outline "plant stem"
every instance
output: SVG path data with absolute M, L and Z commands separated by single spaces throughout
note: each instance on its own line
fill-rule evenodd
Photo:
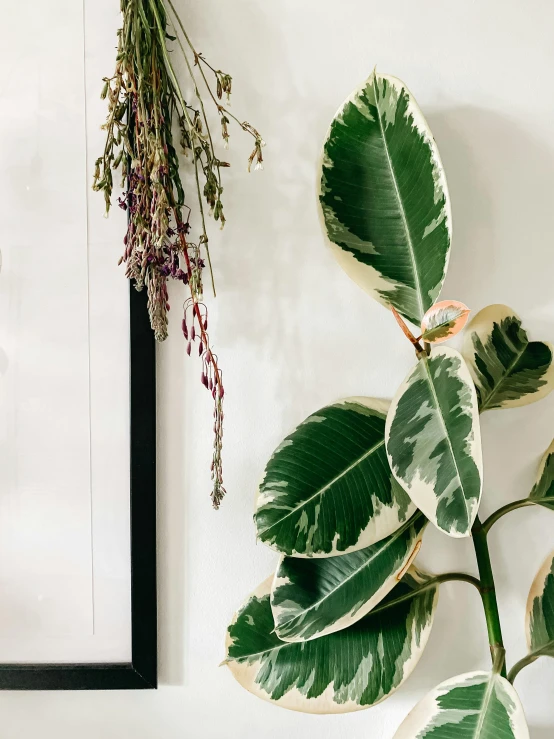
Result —
M 515 679 L 521 670 L 525 667 L 531 664 L 537 660 L 542 654 L 536 652 L 527 655 L 521 659 L 513 666 L 508 675 L 509 682 L 513 684 Z
M 412 344 L 414 347 L 418 356 L 423 355 L 424 350 L 419 341 L 412 333 L 396 309 L 392 305 L 391 308 L 394 317 L 404 334 Z
M 479 572 L 481 585 L 480 590 L 485 613 L 490 647 L 493 664 L 498 664 L 499 651 L 504 652 L 504 648 L 495 585 L 487 539 L 487 533 L 477 516 L 472 531 L 474 546 Z M 506 678 L 506 665 L 504 656 L 502 656 L 500 674 Z
M 191 134 L 191 136 L 195 137 L 195 128 L 190 118 L 186 104 L 173 66 L 169 56 L 165 42 L 165 32 L 154 0 L 150 0 L 150 5 L 154 15 L 160 40 L 160 46 L 168 74 L 172 82 L 174 90 L 181 106 L 182 111 L 188 123 Z M 203 234 L 205 239 L 204 246 L 206 252 L 214 297 L 216 294 L 214 276 L 211 261 L 206 230 L 205 219 L 198 169 L 198 157 L 196 153 L 196 148 L 193 142 L 193 156 L 195 171 L 195 177 L 198 203 L 202 226 Z M 186 60 L 192 79 L 195 80 L 187 60 Z
M 493 525 L 506 514 L 517 509 L 533 505 L 542 505 L 546 503 L 554 504 L 554 497 L 547 497 L 538 499 L 527 498 L 515 501 L 500 508 L 488 517 L 482 525 L 484 532 L 488 533 Z
M 464 582 L 474 585 L 480 592 L 481 588 L 480 580 L 468 574 L 462 573 L 445 573 L 432 578 L 419 587 L 413 590 L 372 609 L 372 614 L 385 610 L 400 603 L 407 601 L 442 583 L 453 581 Z

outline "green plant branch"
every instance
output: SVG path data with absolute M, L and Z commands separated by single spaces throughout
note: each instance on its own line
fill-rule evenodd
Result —
M 477 516 L 472 531 L 474 546 L 480 577 L 480 591 L 484 609 L 493 665 L 500 665 L 499 673 L 506 678 L 506 665 L 503 640 L 494 578 L 487 539 L 487 533 Z
M 446 573 L 433 577 L 421 586 L 415 589 L 410 592 L 389 601 L 373 609 L 370 613 L 373 614 L 386 610 L 400 603 L 407 601 L 440 584 L 453 581 L 458 582 L 465 582 L 474 586 L 480 591 L 481 589 L 481 584 L 479 580 L 473 576 L 465 573 L 455 573 Z
M 493 672 L 496 676 L 499 674 L 504 677 L 506 676 L 505 647 L 498 647 L 493 656 Z
M 546 503 L 554 504 L 554 497 L 548 497 L 538 499 L 526 498 L 512 502 L 500 508 L 488 517 L 482 525 L 485 532 L 488 533 L 495 523 L 506 514 L 519 508 L 537 505 L 542 505 Z
M 517 676 L 522 669 L 536 661 L 540 657 L 547 652 L 544 650 L 538 650 L 538 651 L 529 653 L 515 664 L 509 672 L 508 677 L 509 682 L 513 684 Z

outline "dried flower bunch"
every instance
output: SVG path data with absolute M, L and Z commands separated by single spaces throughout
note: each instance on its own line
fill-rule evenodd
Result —
M 225 219 L 221 197 L 223 192 L 221 170 L 230 165 L 217 156 L 199 84 L 203 86 L 216 108 L 224 144 L 228 148 L 230 121 L 234 121 L 255 140 L 247 167 L 261 168 L 263 140 L 253 126 L 236 118 L 222 101 L 229 102 L 232 86 L 231 76 L 213 67 L 195 49 L 171 0 L 121 0 L 123 24 L 118 33 L 118 46 L 114 76 L 104 79 L 103 98 L 108 99 L 108 117 L 103 127 L 107 133 L 104 153 L 95 162 L 94 189 L 104 192 L 107 212 L 111 206 L 114 170 L 121 169 L 125 190 L 117 202 L 129 214 L 122 259 L 126 266 L 126 275 L 139 290 L 147 288 L 150 321 L 157 341 L 167 338 L 169 308 L 167 284 L 169 279 L 180 281 L 187 290 L 182 325 L 188 355 L 196 347 L 202 363 L 201 381 L 214 398 L 214 446 L 211 472 L 213 484 L 211 495 L 214 507 L 218 508 L 225 493 L 222 475 L 223 388 L 222 373 L 209 341 L 207 309 L 203 301 L 203 270 L 207 261 L 215 295 L 205 209 L 224 227 Z M 192 206 L 188 204 L 180 172 L 185 157 L 191 162 L 194 175 L 197 225 L 191 225 Z M 184 60 L 194 100 L 187 102 L 176 74 L 168 42 L 176 45 Z
M 531 585 L 524 622 L 529 651 L 508 667 L 487 533 L 505 514 L 528 505 L 554 511 L 554 442 L 549 446 L 538 465 L 536 482 L 523 499 L 507 503 L 482 522 L 479 517 L 481 500 L 485 497 L 480 415 L 537 402 L 554 390 L 553 346 L 543 341 L 530 341 L 518 315 L 506 305 L 491 305 L 480 310 L 466 326 L 461 353 L 444 343 L 464 328 L 470 311 L 458 300 L 438 300 L 448 266 L 452 231 L 449 193 L 437 146 L 417 103 L 401 80 L 375 72 L 345 102 L 330 125 L 321 160 L 319 198 L 327 239 L 336 258 L 352 279 L 392 312 L 415 352 L 405 378 L 391 402 L 369 397 L 351 397 L 316 410 L 285 438 L 268 461 L 259 488 L 254 519 L 258 539 L 280 554 L 274 573 L 245 599 L 228 628 L 226 664 L 240 684 L 255 695 L 282 707 L 310 713 L 344 713 L 373 707 L 401 687 L 416 667 L 429 640 L 442 583 L 455 580 L 476 588 L 481 598 L 490 647 L 490 668 L 448 678 L 415 707 L 396 732 L 395 739 L 530 739 L 525 716 L 513 683 L 520 671 L 539 658 L 554 657 L 554 552 L 550 553 Z M 419 561 L 426 528 L 436 527 L 446 537 L 472 539 L 479 577 L 463 572 L 425 573 Z

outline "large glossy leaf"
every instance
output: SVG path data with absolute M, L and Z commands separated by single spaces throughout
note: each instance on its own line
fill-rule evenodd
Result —
M 481 310 L 470 323 L 464 337 L 463 355 L 468 363 L 476 384 L 481 411 L 497 408 L 517 407 L 540 400 L 554 389 L 554 366 L 552 362 L 552 346 L 548 343 L 537 341 L 530 342 L 517 314 L 507 306 L 495 303 Z
M 393 479 L 387 460 L 384 442 L 385 417 L 388 403 L 369 398 L 352 398 L 324 408 L 311 415 L 282 442 L 267 464 L 259 491 L 255 519 L 258 538 L 271 547 L 288 555 L 324 557 L 362 549 L 391 534 L 412 515 L 415 509 L 408 497 Z
M 320 199 L 325 229 L 335 255 L 342 267 L 358 284 L 385 306 L 394 306 L 403 316 L 418 325 L 439 294 L 447 268 L 451 234 L 450 202 L 444 172 L 434 139 L 420 110 L 404 83 L 393 77 L 374 72 L 367 81 L 346 100 L 337 113 L 329 129 L 323 152 Z
M 421 358 L 403 382 L 391 404 L 386 423 L 386 443 L 389 459 L 394 475 L 410 496 L 412 500 L 438 528 L 455 537 L 469 536 L 478 509 L 482 488 L 482 454 L 476 392 L 468 369 L 461 355 L 451 348 L 440 347 L 429 356 Z
M 529 739 L 529 733 L 521 703 L 514 689 L 506 679 L 491 673 L 475 672 L 453 678 L 443 683 L 425 697 L 409 714 L 396 733 L 394 739 Z
M 344 555 L 321 559 L 303 559 L 284 556 L 279 564 L 272 587 L 271 602 L 277 636 L 284 641 L 305 641 L 341 630 L 358 621 L 371 610 L 396 586 L 420 547 L 426 520 L 419 511 L 411 522 L 389 536 L 370 547 Z
M 526 627 L 529 652 L 537 657 L 543 655 L 554 657 L 554 552 L 549 555 L 535 578 L 530 591 L 527 604 L 527 620 Z
M 540 463 L 537 478 L 529 497 L 539 504 L 554 511 L 554 440 L 543 456 Z
M 240 684 L 255 695 L 289 709 L 311 713 L 344 713 L 367 708 L 385 699 L 405 681 L 416 665 L 428 640 L 438 597 L 438 585 L 432 586 L 411 598 L 386 608 L 387 603 L 424 583 L 429 579 L 412 567 L 408 573 L 376 610 L 346 629 L 306 642 L 282 642 L 275 633 L 270 601 L 271 577 L 248 599 L 236 615 L 228 631 L 226 663 Z

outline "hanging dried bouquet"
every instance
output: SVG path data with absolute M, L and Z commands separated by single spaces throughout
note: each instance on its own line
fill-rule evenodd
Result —
M 126 264 L 126 274 L 138 290 L 147 289 L 150 322 L 157 341 L 167 338 L 169 306 L 167 284 L 169 279 L 181 282 L 187 291 L 182 326 L 188 355 L 195 348 L 201 360 L 201 382 L 211 392 L 214 402 L 214 443 L 211 473 L 213 484 L 211 495 L 214 507 L 218 508 L 225 491 L 222 478 L 223 385 L 221 368 L 209 342 L 207 309 L 203 300 L 203 271 L 206 263 L 215 295 L 206 221 L 206 209 L 223 227 L 225 219 L 221 197 L 223 191 L 221 170 L 230 165 L 217 157 L 200 87 L 215 106 L 225 149 L 228 145 L 231 120 L 253 138 L 253 148 L 248 161 L 248 169 L 262 167 L 263 140 L 253 126 L 236 118 L 222 101 L 230 102 L 232 77 L 214 67 L 195 49 L 171 0 L 121 0 L 123 23 L 119 31 L 115 71 L 112 77 L 104 78 L 103 98 L 108 100 L 105 150 L 95 163 L 94 190 L 103 191 L 108 212 L 111 206 L 114 170 L 121 169 L 124 191 L 118 199 L 119 206 L 128 212 L 128 224 L 121 261 Z M 173 48 L 183 56 L 193 95 L 191 100 L 186 99 L 172 62 Z M 195 189 L 192 205 L 188 203 L 179 169 L 186 159 L 193 170 Z

